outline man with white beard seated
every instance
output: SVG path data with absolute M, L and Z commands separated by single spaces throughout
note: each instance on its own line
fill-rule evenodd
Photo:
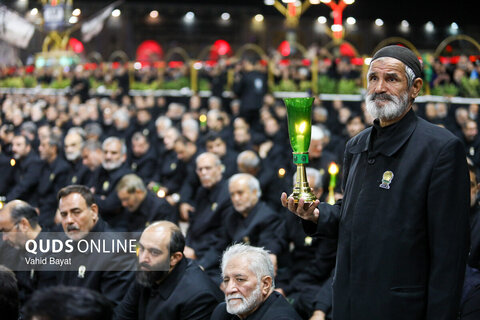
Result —
M 97 169 L 94 173 L 92 182 L 95 199 L 101 213 L 102 217 L 113 229 L 121 231 L 126 230 L 126 226 L 122 225 L 128 221 L 122 216 L 123 208 L 115 190 L 116 185 L 123 176 L 132 172 L 128 167 L 126 163 L 126 146 L 123 141 L 116 137 L 110 137 L 105 139 L 102 145 L 103 157 L 102 166 Z
M 282 295 L 274 290 L 274 268 L 267 251 L 262 248 L 241 244 L 237 244 L 230 247 L 224 252 L 221 265 L 223 278 L 222 289 L 225 294 L 225 302 L 220 303 L 215 309 L 210 320 L 251 319 L 259 320 L 278 319 L 288 319 L 290 320 L 301 319 L 292 307 Z

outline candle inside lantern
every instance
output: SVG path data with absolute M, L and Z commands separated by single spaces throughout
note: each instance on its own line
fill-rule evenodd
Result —
M 296 140 L 298 148 L 303 149 L 305 144 L 305 137 L 304 135 L 307 123 L 306 122 L 305 120 L 298 125 L 296 127 L 296 133 L 297 131 Z
M 329 187 L 335 188 L 336 184 L 336 177 L 338 173 L 339 169 L 337 165 L 333 162 L 329 165 L 328 171 L 330 175 L 330 180 Z

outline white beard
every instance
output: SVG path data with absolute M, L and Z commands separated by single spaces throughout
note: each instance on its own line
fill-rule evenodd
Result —
M 226 302 L 226 309 L 228 313 L 235 315 L 241 315 L 247 313 L 252 310 L 256 308 L 261 302 L 261 288 L 259 283 L 255 289 L 248 298 L 246 298 L 240 294 L 234 294 L 227 296 L 225 300 Z M 231 305 L 228 300 L 232 298 L 239 298 L 243 301 L 239 304 Z
M 103 162 L 102 160 L 102 165 L 105 170 L 110 171 L 119 168 L 123 163 L 124 162 L 120 160 L 117 162 L 107 162 L 104 160 Z
M 366 104 L 366 108 L 368 112 L 372 117 L 377 118 L 383 121 L 389 121 L 397 118 L 401 116 L 405 111 L 408 105 L 408 92 L 405 92 L 399 97 L 393 95 L 383 94 L 371 94 L 367 95 L 365 100 Z M 377 106 L 375 99 L 380 99 L 390 100 L 389 102 L 380 107 Z
M 65 156 L 68 161 L 74 161 L 78 159 L 81 155 L 81 153 L 79 150 L 78 152 L 70 153 L 65 153 Z

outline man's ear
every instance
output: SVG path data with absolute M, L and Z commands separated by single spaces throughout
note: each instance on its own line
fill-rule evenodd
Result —
M 172 268 L 176 266 L 182 259 L 183 257 L 183 253 L 178 251 L 174 253 L 170 256 L 170 267 Z
M 21 218 L 21 219 L 18 224 L 19 225 L 19 229 L 24 232 L 29 230 L 30 228 L 30 224 L 28 220 L 25 217 Z
M 91 211 L 94 213 L 94 218 L 96 222 L 98 219 L 98 205 L 94 203 L 90 206 Z
M 272 287 L 272 283 L 273 281 L 271 277 L 269 276 L 263 276 L 261 280 L 261 291 L 263 295 L 266 295 L 271 291 Z
M 423 85 L 423 80 L 420 78 L 416 78 L 413 82 L 412 87 L 410 93 L 410 99 L 414 99 L 418 96 Z

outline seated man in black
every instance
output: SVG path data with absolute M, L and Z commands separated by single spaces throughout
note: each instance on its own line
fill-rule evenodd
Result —
M 199 155 L 196 160 L 197 167 L 196 171 L 202 187 L 197 191 L 195 199 L 194 211 L 189 215 L 189 227 L 187 231 L 185 248 L 184 253 L 187 258 L 199 260 L 197 261 L 213 279 L 218 279 L 218 273 L 219 257 L 222 249 L 218 240 L 221 236 L 224 218 L 231 208 L 231 202 L 226 181 L 222 177 L 222 164 L 218 157 L 212 153 L 207 152 Z
M 123 207 L 127 210 L 126 214 L 122 215 L 125 219 L 126 230 L 129 232 L 140 232 L 152 222 L 160 220 L 168 220 L 176 223 L 178 219 L 177 218 L 176 209 L 169 204 L 164 198 L 159 198 L 152 192 L 148 191 L 142 179 L 138 176 L 134 174 L 127 174 L 118 183 L 116 187 L 116 191 Z
M 223 279 L 222 288 L 225 294 L 225 302 L 223 302 L 216 307 L 212 315 L 211 320 L 223 320 L 246 319 L 267 320 L 288 319 L 290 320 L 301 319 L 285 298 L 279 293 L 274 290 L 274 268 L 267 251 L 261 248 L 249 246 L 244 244 L 236 244 L 227 249 L 223 255 L 222 262 L 222 275 Z
M 131 173 L 131 171 L 126 164 L 126 146 L 123 141 L 116 137 L 110 137 L 105 139 L 102 145 L 103 157 L 102 167 L 98 168 L 94 175 L 93 184 L 95 201 L 98 206 L 102 218 L 114 229 L 123 231 L 122 227 L 123 217 L 121 216 L 122 208 L 120 201 L 115 190 L 115 186 L 124 175 Z
M 60 139 L 53 135 L 51 135 L 40 142 L 39 150 L 40 158 L 44 161 L 40 176 L 40 182 L 37 187 L 37 193 L 41 201 L 39 201 L 38 206 L 40 211 L 39 222 L 42 227 L 51 230 L 55 227 L 54 219 L 57 209 L 57 202 L 56 195 L 61 188 L 65 187 L 68 183 L 68 175 L 70 170 L 70 166 L 63 158 L 59 156 L 60 144 Z
M 155 173 L 157 161 L 157 157 L 154 148 L 151 147 L 150 142 L 147 136 L 140 132 L 137 132 L 133 134 L 131 141 L 131 153 L 127 161 L 132 171 L 142 178 L 144 182 L 148 183 Z
M 183 256 L 185 241 L 179 227 L 169 221 L 159 221 L 147 227 L 140 238 L 137 277 L 116 312 L 118 320 L 168 319 L 183 320 L 209 319 L 214 308 L 221 299 L 221 292 L 195 262 L 188 259 Z
M 217 242 L 225 241 L 222 250 L 229 245 L 240 242 L 255 246 L 263 247 L 271 252 L 269 253 L 275 268 L 277 268 L 277 257 L 286 251 L 287 246 L 286 239 L 286 229 L 283 217 L 272 209 L 264 202 L 260 201 L 261 191 L 259 182 L 256 178 L 249 174 L 242 173 L 233 175 L 229 180 L 228 185 L 230 196 L 233 206 L 233 210 L 230 210 L 224 219 L 222 239 Z
M 13 167 L 12 178 L 12 183 L 6 196 L 6 201 L 9 201 L 19 199 L 26 201 L 33 206 L 37 206 L 38 197 L 36 192 L 35 192 L 40 179 L 40 175 L 42 164 L 42 162 L 32 148 L 32 142 L 23 135 L 15 135 L 12 142 L 12 148 L 14 160 L 10 162 Z
M 78 249 L 73 254 L 69 269 L 74 271 L 57 272 L 58 282 L 64 285 L 86 287 L 99 292 L 115 305 L 119 304 L 133 279 L 134 262 L 125 255 L 118 255 L 114 256 L 102 253 L 85 255 L 78 254 Z M 108 247 L 112 243 L 113 231 L 99 216 L 99 209 L 94 200 L 94 196 L 87 187 L 78 185 L 70 185 L 60 190 L 58 194 L 59 203 L 58 208 L 61 219 L 61 223 L 66 237 L 77 243 L 83 240 L 88 241 L 97 239 L 101 237 Z M 71 245 L 75 248 L 79 248 L 79 245 Z M 83 259 L 74 259 L 79 256 Z M 111 251 L 107 246 L 107 251 Z

